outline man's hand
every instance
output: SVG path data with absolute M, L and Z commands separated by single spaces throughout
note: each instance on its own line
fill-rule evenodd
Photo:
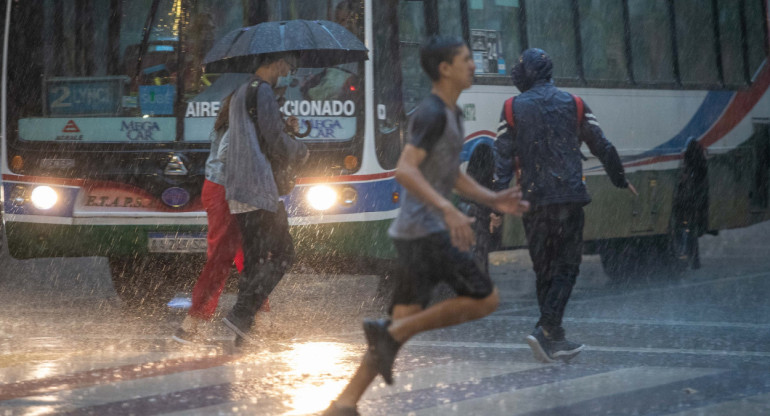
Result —
M 497 192 L 491 207 L 496 211 L 520 216 L 529 210 L 529 202 L 521 200 L 522 194 L 521 190 L 519 186 L 516 186 L 502 191 Z
M 452 244 L 461 251 L 469 251 L 475 242 L 475 236 L 471 226 L 474 221 L 474 219 L 463 214 L 453 206 L 448 206 L 443 210 L 444 216 L 444 220 L 450 233 Z
M 490 213 L 490 222 L 489 231 L 490 233 L 494 233 L 496 229 L 500 227 L 503 223 L 503 217 L 498 215 L 494 213 Z
M 292 115 L 287 118 L 285 122 L 286 124 L 285 130 L 288 134 L 296 136 L 299 132 L 299 119 L 295 116 Z
M 629 182 L 627 182 L 627 186 L 629 190 L 633 195 L 637 196 L 639 195 L 635 187 Z

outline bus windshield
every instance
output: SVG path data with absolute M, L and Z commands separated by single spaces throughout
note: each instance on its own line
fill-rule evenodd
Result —
M 192 142 L 207 143 L 222 100 L 252 75 L 205 73 L 201 62 L 213 44 L 227 33 L 255 21 L 302 19 L 336 20 L 360 36 L 363 32 L 362 19 L 350 18 L 351 5 L 357 1 L 282 1 L 250 2 L 247 8 L 241 0 L 202 0 L 194 2 L 163 0 L 89 2 L 87 6 L 75 0 L 33 0 L 14 4 L 11 17 L 8 76 L 9 84 L 9 144 L 28 148 L 38 142 L 78 145 L 86 143 L 152 144 L 174 142 Z M 355 63 L 331 68 L 300 68 L 295 75 L 276 86 L 282 112 L 287 116 L 293 115 L 311 129 L 302 140 L 313 142 L 350 142 L 362 129 L 363 65 Z

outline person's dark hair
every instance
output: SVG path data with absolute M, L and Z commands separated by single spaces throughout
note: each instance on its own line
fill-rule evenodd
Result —
M 259 66 L 264 66 L 283 59 L 289 60 L 293 60 L 295 64 L 298 64 L 300 56 L 299 52 L 280 52 L 278 53 L 272 53 L 264 55 L 260 57 Z
M 454 58 L 460 51 L 461 47 L 467 45 L 461 37 L 453 36 L 438 35 L 430 37 L 421 47 L 420 52 L 420 62 L 423 69 L 432 81 L 438 81 L 440 76 L 439 71 L 439 63 L 444 62 L 451 63 Z
M 220 129 L 227 128 L 229 124 L 229 107 L 231 99 L 234 93 L 230 93 L 222 102 L 219 112 L 215 121 L 214 128 L 216 131 L 220 131 Z

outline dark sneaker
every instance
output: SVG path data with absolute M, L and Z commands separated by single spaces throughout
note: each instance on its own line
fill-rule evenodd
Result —
M 339 406 L 336 402 L 332 401 L 330 405 L 322 414 L 322 416 L 360 416 L 360 414 L 355 407 L 345 406 Z
M 388 333 L 389 320 L 383 319 L 374 320 L 372 319 L 366 319 L 363 324 L 363 328 L 366 336 L 369 351 L 373 360 L 378 373 L 383 376 L 385 382 L 389 385 L 393 384 L 392 367 L 398 351 L 401 345 Z
M 531 334 L 526 337 L 526 341 L 530 347 L 536 360 L 545 363 L 553 363 L 555 361 L 551 355 L 551 342 L 545 335 L 541 327 L 537 327 Z
M 551 347 L 550 353 L 553 358 L 560 359 L 567 361 L 573 358 L 577 355 L 584 349 L 584 345 L 577 343 L 564 339 L 557 341 L 550 341 Z
M 186 345 L 197 345 L 197 334 L 192 332 L 186 331 L 180 327 L 176 331 L 172 337 L 173 340 L 179 343 Z
M 236 346 L 239 347 L 245 342 L 249 342 L 253 340 L 248 333 L 248 329 L 242 328 L 237 325 L 234 320 L 229 317 L 223 318 L 223 323 L 231 330 L 236 334 L 235 343 Z

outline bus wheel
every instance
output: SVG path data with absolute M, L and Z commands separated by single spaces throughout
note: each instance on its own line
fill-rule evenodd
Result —
M 119 298 L 129 307 L 155 307 L 164 305 L 177 293 L 181 291 L 190 292 L 202 267 L 206 257 L 194 256 L 143 256 L 139 257 L 111 257 L 109 260 L 113 284 Z
M 670 237 L 666 235 L 652 236 L 606 240 L 600 242 L 597 246 L 604 272 L 612 282 L 621 282 L 629 279 L 659 275 L 668 277 L 672 276 L 679 276 L 684 270 L 682 263 L 675 254 L 672 246 Z

